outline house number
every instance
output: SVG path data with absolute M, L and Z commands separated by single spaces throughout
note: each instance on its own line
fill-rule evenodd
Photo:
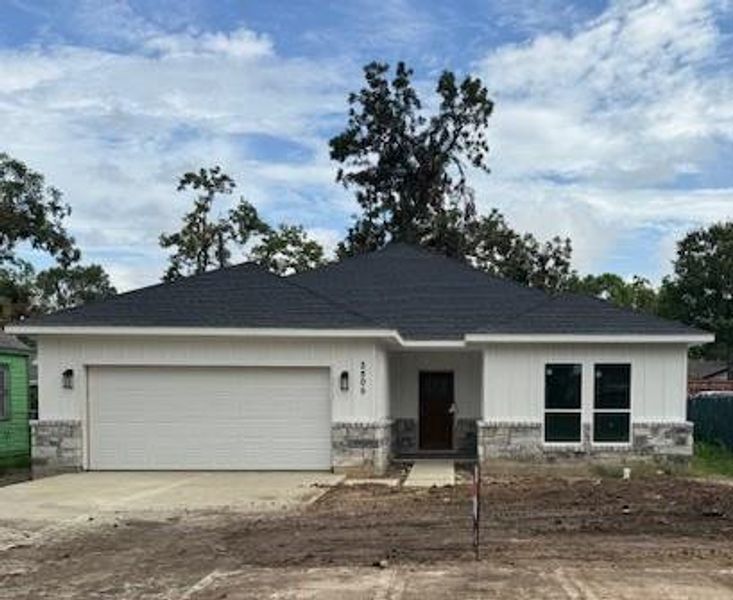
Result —
M 360 367 L 360 388 L 361 394 L 366 394 L 366 364 L 362 360 Z

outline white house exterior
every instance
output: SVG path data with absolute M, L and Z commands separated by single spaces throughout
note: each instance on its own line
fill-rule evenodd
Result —
M 35 336 L 38 342 L 39 419 L 33 425 L 34 459 L 55 467 L 101 470 L 208 469 L 361 469 L 383 471 L 392 456 L 445 456 L 539 460 L 561 457 L 626 457 L 685 458 L 692 453 L 692 425 L 686 422 L 687 346 L 713 340 L 709 334 L 593 301 L 554 298 L 481 274 L 453 261 L 397 243 L 379 252 L 293 278 L 279 278 L 246 265 L 142 290 L 14 326 L 10 331 Z

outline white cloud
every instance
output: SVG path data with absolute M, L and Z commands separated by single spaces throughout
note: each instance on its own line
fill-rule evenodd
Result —
M 146 49 L 169 55 L 188 55 L 209 54 L 227 56 L 243 59 L 254 59 L 273 55 L 273 43 L 266 35 L 260 35 L 245 28 L 241 28 L 229 33 L 219 32 L 198 32 L 189 29 L 186 33 L 159 35 L 152 36 L 146 40 L 144 45 Z
M 346 115 L 345 94 L 359 86 L 361 73 L 348 52 L 334 50 L 332 59 L 285 58 L 269 35 L 241 25 L 231 31 L 167 28 L 140 16 L 125 1 L 84 0 L 72 17 L 78 30 L 87 30 L 78 44 L 52 37 L 20 49 L 0 51 L 0 136 L 5 150 L 46 174 L 49 181 L 63 190 L 74 209 L 70 224 L 88 258 L 105 263 L 120 289 L 152 282 L 163 271 L 164 255 L 157 245 L 158 233 L 175 229 L 188 203 L 174 191 L 177 176 L 189 169 L 218 163 L 238 180 L 241 192 L 276 222 L 301 222 L 332 250 L 355 208 L 351 196 L 333 183 L 334 169 L 328 158 L 326 127 Z M 498 103 L 490 134 L 492 175 L 475 178 L 481 205 L 501 207 L 513 225 L 541 236 L 570 235 L 574 242 L 576 265 L 583 271 L 597 270 L 635 230 L 662 231 L 650 250 L 664 270 L 674 248 L 673 238 L 690 226 L 733 217 L 733 190 L 704 188 L 705 174 L 724 145 L 733 144 L 733 78 L 717 21 L 722 5 L 701 0 L 618 0 L 599 16 L 582 23 L 573 11 L 554 21 L 556 0 L 543 0 L 541 6 L 521 0 L 521 27 L 534 34 L 526 43 L 498 46 L 473 66 L 491 88 Z M 394 0 L 363 14 L 365 5 L 338 8 L 348 19 L 354 47 L 389 50 L 442 34 L 444 26 L 414 3 Z M 259 156 L 248 140 L 253 135 L 297 145 L 303 151 L 297 161 Z M 701 179 L 697 189 L 673 189 L 681 174 Z M 326 43 L 343 42 L 343 31 L 325 28 Z
M 585 184 L 561 185 L 538 180 L 508 181 L 490 177 L 483 180 L 479 188 L 479 206 L 486 210 L 497 205 L 517 229 L 534 232 L 539 238 L 548 239 L 556 235 L 571 237 L 574 250 L 574 266 L 582 272 L 596 272 L 614 252 L 627 250 L 618 247 L 625 237 L 638 231 L 659 229 L 664 232 L 648 251 L 654 254 L 657 267 L 653 272 L 640 273 L 656 280 L 669 271 L 669 263 L 674 256 L 675 242 L 689 229 L 733 217 L 733 187 L 711 190 L 613 189 Z
M 492 176 L 479 184 L 487 199 L 503 208 L 523 227 L 536 232 L 570 234 L 576 247 L 576 262 L 582 270 L 596 270 L 624 234 L 639 228 L 673 223 L 677 233 L 690 226 L 733 216 L 733 192 L 729 190 L 673 189 L 680 175 L 703 174 L 724 144 L 733 142 L 733 79 L 729 68 L 721 68 L 719 51 L 722 35 L 716 25 L 718 4 L 701 0 L 619 1 L 598 17 L 565 33 L 541 33 L 526 43 L 501 47 L 489 53 L 475 67 L 494 92 L 497 107 L 493 125 Z M 667 267 L 671 245 L 659 251 L 660 266 Z
M 88 260 L 99 260 L 109 267 L 115 282 L 121 289 L 149 282 L 152 272 L 162 273 L 165 256 L 156 244 L 160 232 L 174 230 L 188 204 L 175 190 L 176 178 L 189 169 L 219 164 L 239 182 L 240 192 L 264 211 L 319 225 L 299 194 L 305 185 L 317 190 L 322 201 L 321 226 L 325 230 L 337 215 L 349 215 L 343 192 L 333 183 L 334 172 L 329 164 L 325 140 L 319 130 L 322 120 L 335 112 L 345 112 L 345 78 L 340 63 L 278 57 L 268 37 L 242 28 L 229 33 L 187 31 L 170 36 L 145 30 L 135 51 L 126 53 L 69 45 L 50 45 L 0 51 L 0 135 L 4 150 L 45 174 L 49 182 L 63 190 L 74 211 L 69 223 Z M 313 152 L 310 158 L 294 163 L 258 160 L 242 136 L 261 134 L 294 141 Z

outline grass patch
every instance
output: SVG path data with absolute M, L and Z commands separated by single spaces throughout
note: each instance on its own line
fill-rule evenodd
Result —
M 695 446 L 694 456 L 692 462 L 692 470 L 695 474 L 708 476 L 712 475 L 729 477 L 733 478 L 733 451 L 719 444 L 704 442 L 697 442 Z

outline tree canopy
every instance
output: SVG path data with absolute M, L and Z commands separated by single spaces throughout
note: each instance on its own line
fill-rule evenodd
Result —
M 600 275 L 587 275 L 581 278 L 576 276 L 572 278 L 568 284 L 568 289 L 574 292 L 594 296 L 608 301 L 619 307 L 629 308 L 655 314 L 658 308 L 658 294 L 648 279 L 636 275 L 629 281 L 624 280 L 621 276 L 611 273 L 604 273 Z
M 102 267 L 94 264 L 86 266 L 80 264 L 81 252 L 66 228 L 66 220 L 72 212 L 70 206 L 63 201 L 62 193 L 54 187 L 46 185 L 44 176 L 4 153 L 0 153 L 0 323 L 41 312 L 68 307 L 116 293 Z M 55 259 L 55 265 L 39 273 L 17 250 L 25 243 L 33 249 L 44 253 Z
M 229 265 L 233 252 L 240 251 L 245 258 L 263 265 L 276 274 L 287 274 L 315 267 L 324 261 L 323 248 L 315 241 L 310 239 L 302 226 L 281 224 L 278 228 L 273 228 L 261 219 L 255 207 L 241 196 L 234 207 L 225 212 L 223 217 L 212 218 L 211 213 L 218 198 L 232 194 L 236 186 L 234 179 L 223 172 L 218 166 L 185 173 L 178 182 L 178 191 L 192 190 L 196 192 L 192 209 L 184 216 L 182 228 L 178 232 L 160 235 L 160 245 L 164 248 L 176 248 L 169 258 L 169 266 L 163 278 L 167 281 Z
M 300 272 L 318 267 L 325 262 L 324 251 L 321 245 L 308 237 L 304 228 L 299 225 L 289 225 L 281 224 L 278 228 L 269 230 L 252 250 L 250 257 L 253 261 L 263 266 L 272 272 L 279 275 L 287 275 Z
M 62 265 L 67 266 L 79 260 L 80 254 L 74 239 L 65 228 L 64 221 L 71 213 L 71 207 L 63 201 L 61 191 L 51 186 L 47 186 L 43 175 L 30 169 L 22 162 L 0 152 L 0 265 L 15 261 L 17 257 L 15 251 L 18 244 L 27 241 L 33 248 L 45 251 L 57 260 Z
M 193 190 L 196 194 L 192 208 L 183 218 L 183 225 L 179 231 L 169 234 L 160 234 L 160 245 L 164 248 L 175 248 L 174 253 L 169 258 L 169 266 L 163 279 L 169 281 L 187 275 L 202 273 L 213 268 L 221 268 L 228 265 L 234 246 L 244 246 L 256 234 L 263 234 L 268 230 L 267 225 L 260 219 L 255 207 L 241 197 L 236 205 L 225 213 L 224 217 L 212 218 L 211 214 L 215 201 L 218 197 L 232 194 L 236 184 L 232 178 L 223 172 L 218 165 L 208 169 L 202 168 L 195 172 L 187 172 L 180 179 L 177 187 L 178 191 Z
M 529 284 L 552 290 L 560 289 L 571 274 L 571 248 L 569 240 L 556 238 L 541 244 L 533 235 L 515 232 L 496 209 L 486 216 L 477 214 L 474 192 L 468 181 L 470 170 L 489 172 L 487 131 L 494 104 L 480 79 L 468 76 L 460 80 L 449 70 L 441 74 L 435 87 L 438 103 L 431 115 L 412 83 L 413 71 L 400 62 L 391 77 L 388 64 L 372 62 L 364 68 L 365 85 L 359 92 L 350 94 L 347 126 L 344 131 L 330 140 L 330 156 L 340 165 L 335 179 L 353 192 L 361 210 L 338 248 L 339 257 L 374 250 L 391 240 L 405 241 L 436 249 L 448 255 L 466 260 L 485 270 Z
M 117 291 L 111 283 L 109 276 L 100 265 L 93 264 L 88 266 L 76 265 L 69 267 L 53 267 L 40 272 L 37 276 L 35 282 L 37 293 L 36 309 L 41 312 L 49 312 L 99 300 L 115 295 Z
M 698 229 L 687 234 L 677 245 L 677 253 L 672 275 L 664 279 L 660 292 L 660 314 L 715 333 L 717 343 L 706 346 L 705 353 L 708 357 L 726 360 L 733 368 L 733 220 Z

